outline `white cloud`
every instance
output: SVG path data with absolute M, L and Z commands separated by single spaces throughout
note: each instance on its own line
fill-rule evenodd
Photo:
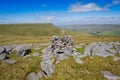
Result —
M 103 9 L 94 3 L 89 3 L 84 5 L 77 3 L 75 4 L 70 5 L 69 12 L 83 12 L 96 11 L 101 11 Z
M 69 12 L 85 12 L 96 11 L 100 11 L 109 10 L 110 7 L 113 6 L 120 4 L 120 0 L 114 0 L 109 4 L 107 4 L 102 7 L 101 7 L 94 3 L 82 4 L 79 3 L 71 4 L 69 8 Z
M 111 4 L 115 5 L 120 4 L 120 0 L 115 0 L 111 2 L 113 3 Z
M 44 16 L 40 18 L 40 20 L 47 21 L 54 21 L 55 19 L 55 17 L 53 16 Z
M 104 10 L 109 10 L 110 7 L 120 4 L 120 0 L 113 0 L 111 4 L 107 4 L 104 6 Z
M 120 18 L 116 17 L 85 17 L 87 18 L 75 19 L 63 19 L 57 23 L 61 24 L 120 24 Z

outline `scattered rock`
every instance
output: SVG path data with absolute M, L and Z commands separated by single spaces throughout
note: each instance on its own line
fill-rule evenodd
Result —
M 39 80 L 39 79 L 35 73 L 33 72 L 29 74 L 28 75 L 26 79 L 27 80 Z
M 107 71 L 101 71 L 101 72 L 104 76 L 106 78 L 109 80 L 120 80 L 120 76 L 117 76 Z
M 75 62 L 79 64 L 83 64 L 83 61 L 78 58 L 75 58 Z
M 120 59 L 120 57 L 115 57 L 114 56 L 113 61 L 119 61 Z
M 87 46 L 86 47 L 84 53 L 85 56 L 94 56 L 95 55 L 99 56 L 104 57 L 112 56 L 117 53 L 116 50 L 112 49 L 113 47 L 113 45 L 109 43 L 109 44 L 103 42 L 99 42 L 97 43 L 91 43 Z
M 115 46 L 116 49 L 118 54 L 120 54 L 120 45 Z
M 0 54 L 4 52 L 6 50 L 2 47 L 0 47 Z
M 8 59 L 4 60 L 1 62 L 12 64 L 16 63 L 16 60 Z
M 81 60 L 80 59 L 81 55 L 80 57 L 79 54 L 80 53 L 74 52 L 72 55 L 75 60 L 75 62 L 79 64 L 83 64 L 84 62 Z
M 42 61 L 41 62 L 41 67 L 44 74 L 44 76 L 46 76 L 51 77 L 53 72 L 54 72 L 55 66 L 53 65 L 53 61 L 55 60 L 44 60 Z
M 6 53 L 2 53 L 1 55 L 0 53 L 0 61 L 4 60 L 6 58 L 7 54 Z
M 37 74 L 37 75 L 38 78 L 42 78 L 43 74 L 42 70 L 41 72 L 40 70 Z
M 40 53 L 36 52 L 32 54 L 34 58 L 35 57 L 40 55 L 38 54 Z
M 31 52 L 31 50 L 32 44 L 24 44 L 22 45 L 18 45 L 13 49 L 18 52 L 17 55 L 20 56 L 25 56 Z
M 8 46 L 3 46 L 5 50 L 5 53 L 9 54 L 12 53 L 13 48 L 14 50 L 15 45 L 10 45 Z

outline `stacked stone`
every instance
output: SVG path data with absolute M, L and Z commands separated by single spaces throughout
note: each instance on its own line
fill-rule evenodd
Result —
M 73 41 L 71 37 L 72 36 L 64 36 L 60 37 L 54 36 L 52 38 L 51 45 L 51 49 L 54 56 L 55 57 L 60 58 L 61 58 L 61 59 L 71 55 L 73 52 Z M 60 57 L 60 56 L 61 56 L 62 57 Z

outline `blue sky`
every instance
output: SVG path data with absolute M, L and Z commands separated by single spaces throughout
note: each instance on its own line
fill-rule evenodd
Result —
M 18 23 L 46 23 L 63 24 L 120 24 L 120 0 L 0 0 L 0 22 L 1 24 Z

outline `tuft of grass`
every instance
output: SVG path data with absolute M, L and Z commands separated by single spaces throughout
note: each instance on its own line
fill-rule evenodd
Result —
M 80 52 L 82 55 L 84 52 L 85 46 L 81 47 L 83 48 L 77 48 L 77 52 Z

